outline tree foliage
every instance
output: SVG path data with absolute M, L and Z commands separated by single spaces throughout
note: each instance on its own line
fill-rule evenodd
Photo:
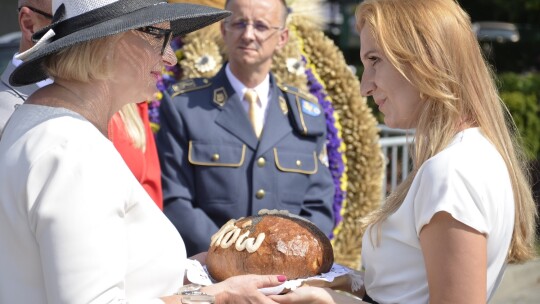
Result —
M 506 0 L 459 0 L 460 5 L 468 12 L 471 17 L 472 21 L 500 21 L 511 22 L 521 24 L 527 24 L 540 25 L 540 0 L 514 0 L 510 1 Z

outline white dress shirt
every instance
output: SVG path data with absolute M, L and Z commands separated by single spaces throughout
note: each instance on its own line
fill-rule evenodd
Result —
M 259 103 L 256 104 L 259 108 L 255 113 L 258 120 L 263 122 L 263 126 L 266 119 L 266 114 L 270 97 L 270 78 L 268 73 L 262 82 L 253 88 L 249 88 L 244 85 L 237 77 L 235 77 L 230 68 L 229 64 L 226 65 L 225 71 L 228 79 L 236 93 L 240 98 L 242 100 L 242 104 L 247 114 L 249 110 L 249 104 L 243 97 L 248 89 L 252 89 L 256 91 L 259 98 Z

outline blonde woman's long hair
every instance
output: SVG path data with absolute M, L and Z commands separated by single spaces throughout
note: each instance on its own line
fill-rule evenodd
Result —
M 119 112 L 119 114 L 124 124 L 126 132 L 132 141 L 133 145 L 144 153 L 146 148 L 146 130 L 139 112 L 137 105 L 133 103 L 130 103 L 123 106 Z
M 515 200 L 515 221 L 508 259 L 510 263 L 522 262 L 534 257 L 536 207 L 532 197 L 526 159 L 520 144 L 517 129 L 506 107 L 500 98 L 496 87 L 494 74 L 486 63 L 472 29 L 469 15 L 453 0 L 366 0 L 359 5 L 356 12 L 356 25 L 359 31 L 366 26 L 371 31 L 377 43 L 389 60 L 406 79 L 419 89 L 423 106 L 419 114 L 413 150 L 413 169 L 406 179 L 387 199 L 386 203 L 378 210 L 367 216 L 363 221 L 363 229 L 370 225 L 377 226 L 377 243 L 380 242 L 380 224 L 401 206 L 419 169 L 427 160 L 443 150 L 464 126 L 480 127 L 483 133 L 495 147 L 504 160 L 509 172 Z

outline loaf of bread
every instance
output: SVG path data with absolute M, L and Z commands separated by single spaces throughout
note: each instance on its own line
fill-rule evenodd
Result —
M 322 273 L 328 272 L 333 264 L 334 259 L 332 246 L 328 238 L 312 223 L 298 216 L 290 215 L 287 211 L 263 210 L 258 215 L 229 221 L 212 237 L 206 260 L 207 271 L 215 280 L 222 281 L 232 276 L 246 274 L 266 274 L 285 275 L 288 280 L 312 276 Z

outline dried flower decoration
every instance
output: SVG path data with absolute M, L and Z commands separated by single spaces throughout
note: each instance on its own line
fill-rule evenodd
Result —
M 194 38 L 189 44 L 184 45 L 183 50 L 184 58 L 179 62 L 184 74 L 185 78 L 205 77 L 210 78 L 218 72 L 222 64 L 222 57 L 219 51 L 219 48 L 215 42 L 204 39 L 198 39 Z
M 195 68 L 202 73 L 205 73 L 212 70 L 216 68 L 217 64 L 216 65 L 216 60 L 211 55 L 205 54 L 204 53 L 195 63 Z
M 286 65 L 288 72 L 297 75 L 303 75 L 305 72 L 305 65 L 303 61 L 296 58 L 287 58 L 286 61 Z

